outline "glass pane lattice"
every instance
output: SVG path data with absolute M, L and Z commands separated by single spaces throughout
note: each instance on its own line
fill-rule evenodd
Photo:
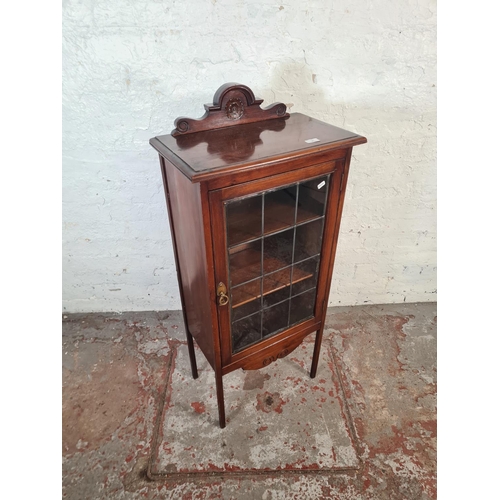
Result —
M 225 209 L 228 250 L 232 353 L 237 352 L 294 325 L 313 317 L 316 297 L 316 290 L 324 225 L 325 207 L 330 175 L 225 202 Z

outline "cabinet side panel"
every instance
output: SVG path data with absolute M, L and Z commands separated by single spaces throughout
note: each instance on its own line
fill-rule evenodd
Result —
M 332 210 L 336 213 L 334 225 L 329 228 L 328 240 L 331 241 L 331 248 L 330 259 L 328 265 L 328 271 L 323 274 L 323 280 L 321 286 L 324 305 L 322 316 L 322 322 L 324 323 L 326 316 L 331 285 L 333 277 L 333 272 L 338 241 L 344 201 L 351 157 L 353 148 L 349 148 L 341 170 L 339 189 L 331 193 Z
M 165 188 L 168 206 L 171 211 L 172 230 L 176 247 L 177 262 L 184 313 L 189 331 L 194 338 L 210 364 L 214 368 L 214 352 L 210 295 L 206 264 L 205 244 L 202 211 L 200 184 L 193 184 L 176 168 L 166 158 L 161 158 L 164 179 L 166 179 Z

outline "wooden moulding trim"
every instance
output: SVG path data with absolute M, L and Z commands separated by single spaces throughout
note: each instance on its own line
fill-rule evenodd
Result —
M 256 370 L 264 367 L 279 359 L 289 355 L 301 344 L 305 337 L 320 329 L 322 322 L 314 322 L 314 318 L 296 327 L 299 329 L 294 329 L 291 335 L 289 329 L 284 332 L 285 336 L 279 334 L 268 339 L 269 343 L 266 347 L 263 341 L 256 344 L 258 348 L 254 353 L 250 346 L 248 353 L 242 352 L 244 356 L 222 367 L 222 374 L 226 375 L 231 372 L 240 368 L 247 370 Z M 304 324 L 308 325 L 304 329 Z
M 152 138 L 149 142 L 152 147 L 158 151 L 161 155 L 167 159 L 190 180 L 192 181 L 192 176 L 194 172 L 189 166 L 189 165 L 176 155 L 169 149 L 165 146 L 156 138 Z
M 313 318 L 295 327 L 290 328 L 279 334 L 258 343 L 239 353 L 233 354 L 231 362 L 222 368 L 223 376 L 239 368 L 250 369 L 256 369 L 261 368 L 272 362 L 289 354 L 299 345 L 306 336 L 315 331 L 319 330 L 321 323 Z M 262 364 L 269 360 L 268 364 Z M 287 348 L 289 352 L 284 352 Z
M 225 179 L 228 179 L 227 184 L 231 183 L 231 177 L 235 175 L 243 175 L 253 173 L 246 180 L 266 176 L 266 171 L 270 166 L 286 165 L 283 171 L 293 168 L 301 168 L 304 164 L 315 161 L 325 161 L 328 159 L 336 159 L 345 156 L 346 148 L 356 145 L 366 143 L 366 138 L 358 136 L 348 139 L 324 144 L 316 148 L 310 148 L 306 150 L 295 152 L 293 158 L 288 154 L 269 157 L 260 162 L 251 161 L 231 166 L 221 167 L 205 172 L 197 173 L 186 163 L 174 153 L 160 142 L 157 138 L 153 138 L 149 141 L 151 146 L 166 158 L 194 183 L 207 181 L 211 181 L 209 189 L 214 189 L 218 187 L 223 187 Z
M 210 298 L 212 322 L 212 335 L 214 346 L 214 369 L 217 373 L 221 371 L 221 347 L 219 335 L 218 316 L 215 291 L 216 287 L 215 280 L 214 262 L 213 247 L 211 229 L 211 213 L 208 194 L 205 183 L 200 185 L 202 211 L 202 215 L 204 227 L 205 253 L 207 271 L 207 276 L 209 289 L 208 291 Z
M 209 171 L 197 173 L 190 169 L 194 173 L 191 177 L 191 182 L 199 182 L 209 180 L 222 175 L 235 174 L 252 167 L 262 169 L 283 161 L 289 162 L 301 158 L 308 158 L 315 154 L 331 150 L 342 149 L 356 145 L 362 144 L 367 142 L 366 138 L 358 136 L 339 141 L 323 144 L 316 148 L 310 148 L 306 150 L 295 151 L 291 153 L 286 153 L 261 159 L 256 164 L 255 160 L 228 167 L 219 167 Z
M 209 191 L 232 186 L 237 184 L 250 182 L 276 175 L 284 174 L 301 169 L 316 166 L 336 160 L 345 158 L 347 149 L 335 149 L 321 152 L 312 155 L 286 160 L 282 160 L 271 164 L 267 164 L 263 167 L 259 166 L 248 168 L 244 171 L 239 173 L 229 173 L 207 181 Z
M 272 174 L 260 179 L 256 179 L 250 182 L 244 182 L 227 187 L 222 189 L 222 201 L 231 200 L 231 199 L 249 195 L 270 189 L 278 188 L 281 185 L 285 185 L 310 179 L 319 176 L 334 172 L 338 168 L 337 161 L 328 161 L 315 164 L 310 164 L 300 170 L 291 168 L 284 172 Z
M 319 300 L 317 301 L 315 313 L 323 319 L 325 314 L 328 297 L 329 284 L 332 279 L 332 271 L 330 263 L 333 258 L 332 240 L 335 234 L 335 229 L 337 225 L 338 206 L 340 197 L 340 189 L 342 178 L 342 174 L 344 170 L 345 160 L 343 159 L 336 162 L 336 168 L 332 175 L 329 188 L 328 199 L 328 203 L 325 214 L 325 221 L 321 254 L 320 269 L 318 275 L 317 293 L 322 299 L 323 303 L 321 305 Z
M 286 118 L 290 116 L 286 111 L 286 105 L 282 103 L 274 103 L 264 109 L 260 107 L 264 99 L 256 98 L 253 92 L 248 86 L 236 83 L 225 83 L 215 92 L 212 104 L 204 104 L 205 114 L 198 119 L 179 117 L 174 121 L 175 129 L 170 133 L 174 137 L 204 131 L 217 129 L 279 118 Z

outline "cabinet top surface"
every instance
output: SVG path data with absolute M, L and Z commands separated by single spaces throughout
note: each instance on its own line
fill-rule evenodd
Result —
M 192 172 L 191 177 L 193 181 L 202 174 L 214 171 L 222 173 L 231 167 L 244 164 L 249 166 L 276 158 L 293 157 L 328 149 L 350 147 L 367 142 L 366 138 L 349 131 L 328 124 L 300 113 L 293 113 L 287 118 L 281 118 L 198 132 L 187 135 L 173 136 L 169 134 L 156 137 L 150 141 L 151 145 L 161 153 L 165 153 L 164 147 L 176 156 L 168 158 L 177 166 L 182 166 Z

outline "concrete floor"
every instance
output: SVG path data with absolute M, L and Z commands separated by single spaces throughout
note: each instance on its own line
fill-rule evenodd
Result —
M 63 320 L 63 497 L 70 499 L 139 498 L 222 499 L 432 499 L 436 498 L 436 303 L 333 308 L 329 310 L 321 356 L 331 353 L 332 363 L 326 357 L 322 360 L 311 393 L 316 389 L 333 395 L 321 411 L 314 395 L 286 403 L 285 390 L 308 393 L 307 387 L 292 383 L 290 388 L 275 382 L 289 370 L 301 370 L 300 349 L 269 367 L 276 372 L 234 372 L 235 381 L 228 383 L 228 399 L 240 395 L 237 376 L 241 379 L 248 401 L 237 404 L 245 407 L 243 423 L 237 424 L 237 410 L 229 408 L 230 422 L 225 430 L 216 430 L 210 399 L 210 373 L 199 352 L 200 380 L 191 380 L 185 350 L 184 333 L 180 312 L 68 315 Z M 271 439 L 266 441 L 280 451 L 267 459 L 265 470 L 255 471 L 255 463 L 249 463 L 247 469 L 228 464 L 215 467 L 216 440 L 223 439 L 222 447 L 235 448 L 244 457 L 244 440 L 238 430 L 253 418 L 258 418 L 262 425 L 256 431 L 277 425 L 290 449 Z M 323 426 L 324 434 L 315 434 L 319 448 L 326 442 L 335 448 L 349 439 L 356 451 L 344 460 L 334 451 L 331 463 L 326 459 L 323 467 L 311 459 L 307 441 L 312 435 L 299 433 L 284 422 L 295 416 L 303 425 L 309 414 L 311 423 L 333 410 L 343 413 L 332 413 Z M 161 453 L 158 464 L 169 455 L 180 464 L 187 457 L 175 456 L 175 442 L 192 438 L 200 474 L 146 477 L 146 470 L 154 453 Z M 184 396 L 190 403 L 171 405 L 169 421 L 177 434 L 153 453 L 154 429 L 163 427 L 162 404 L 166 393 Z M 278 462 L 294 449 L 295 464 L 305 464 L 300 467 L 279 467 Z M 350 436 L 331 433 L 342 420 Z M 297 381 L 309 384 L 304 369 Z M 193 402 L 194 392 L 202 389 L 202 397 Z M 173 358 L 179 374 L 170 373 Z M 309 350 L 306 342 L 303 355 L 307 361 Z M 264 432 L 255 439 L 267 440 Z M 332 387 L 321 388 L 322 381 Z

